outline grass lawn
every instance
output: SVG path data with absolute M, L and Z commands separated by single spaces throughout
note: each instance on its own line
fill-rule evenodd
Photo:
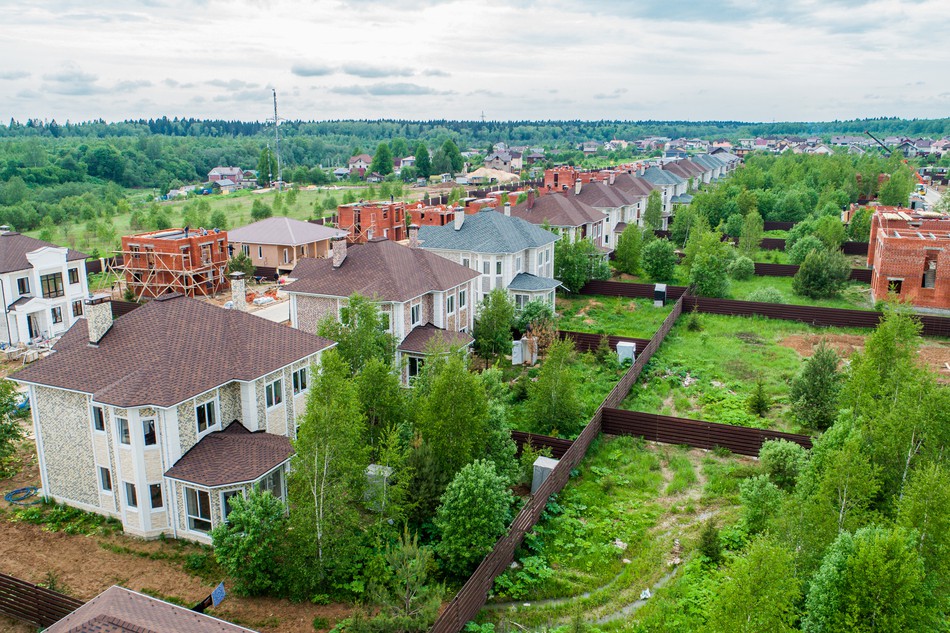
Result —
M 677 564 L 690 558 L 703 522 L 714 516 L 721 526 L 736 519 L 738 482 L 758 472 L 754 461 L 729 455 L 718 455 L 684 447 L 647 444 L 636 438 L 603 436 L 595 443 L 567 486 L 551 503 L 516 555 L 517 565 L 495 581 L 494 604 L 483 610 L 481 618 L 496 621 L 505 617 L 527 628 L 566 622 L 579 614 L 588 623 L 623 622 L 645 587 L 658 587 L 676 576 Z
M 762 317 L 738 317 L 703 314 L 697 316 L 701 330 L 690 330 L 691 315 L 682 316 L 648 365 L 644 375 L 621 405 L 624 409 L 648 412 L 743 426 L 798 432 L 803 431 L 788 415 L 789 382 L 801 367 L 802 358 L 792 345 L 792 339 L 797 346 L 802 335 L 867 335 L 870 331 L 814 327 L 790 321 L 773 320 Z M 748 412 L 746 402 L 760 379 L 773 403 L 771 409 L 763 419 Z
M 607 297 L 574 296 L 569 298 L 557 296 L 557 311 L 561 316 L 558 329 L 564 330 L 649 339 L 653 336 L 672 309 L 672 302 L 661 308 L 654 307 L 650 299 L 634 299 Z

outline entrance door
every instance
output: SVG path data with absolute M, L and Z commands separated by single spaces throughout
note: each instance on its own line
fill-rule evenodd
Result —
M 40 334 L 38 319 L 36 313 L 32 313 L 27 315 L 28 335 L 30 340 L 37 338 Z

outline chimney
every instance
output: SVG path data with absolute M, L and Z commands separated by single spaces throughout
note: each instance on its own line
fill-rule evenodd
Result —
M 532 188 L 527 191 L 527 206 L 528 210 L 533 209 L 535 203 L 536 195 L 535 189 Z
M 87 328 L 89 340 L 89 345 L 98 347 L 99 342 L 111 327 L 113 323 L 113 319 L 110 294 L 102 294 L 92 295 L 91 293 L 85 301 L 84 315 L 87 323 Z
M 582 180 L 579 178 L 575 180 L 575 195 L 579 195 L 582 189 L 583 184 Z
M 645 172 L 646 168 L 646 167 L 642 164 L 638 166 L 637 173 L 639 176 L 643 176 Z
M 615 182 L 616 172 L 611 171 L 609 174 L 609 185 L 613 186 Z
M 510 202 L 506 202 L 504 205 L 504 214 L 506 217 L 510 217 L 511 213 L 511 206 Z
M 415 224 L 410 224 L 408 229 L 409 243 L 409 248 L 418 248 L 419 244 L 418 237 L 419 227 Z
M 339 268 L 343 263 L 346 257 L 346 253 L 347 245 L 345 236 L 339 236 L 331 239 L 332 265 L 334 269 Z
M 229 275 L 231 284 L 233 309 L 240 311 L 246 311 L 246 290 L 245 273 L 241 272 L 234 272 Z
M 464 221 L 465 214 L 463 208 L 457 207 L 454 213 L 454 229 L 457 231 L 461 229 Z

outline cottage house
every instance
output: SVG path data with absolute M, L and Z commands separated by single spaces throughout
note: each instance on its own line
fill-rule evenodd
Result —
M 54 337 L 64 332 L 83 316 L 83 300 L 88 291 L 85 264 L 85 254 L 7 230 L 0 233 L 0 297 L 3 301 L 4 317 L 0 323 L 0 342 L 12 345 L 31 342 L 37 339 Z
M 293 270 L 298 260 L 302 258 L 325 258 L 329 256 L 331 239 L 338 236 L 347 236 L 346 231 L 308 222 L 282 217 L 272 217 L 229 231 L 228 237 L 235 250 L 240 249 L 249 257 L 256 267 L 276 268 L 278 273 L 286 273 Z
M 538 226 L 548 226 L 571 243 L 583 239 L 590 241 L 605 254 L 612 250 L 606 245 L 605 236 L 608 226 L 608 215 L 579 199 L 585 186 L 579 178 L 572 189 L 562 192 L 554 192 L 538 197 L 530 191 L 525 202 L 511 207 L 510 215 L 527 221 Z M 602 196 L 591 196 L 599 201 L 603 203 Z
M 399 244 L 382 238 L 375 238 L 363 244 L 348 247 L 345 238 L 333 240 L 332 260 L 301 259 L 294 272 L 295 281 L 284 287 L 290 298 L 290 318 L 292 327 L 315 333 L 320 321 L 328 316 L 338 320 L 351 295 L 358 294 L 376 301 L 387 329 L 397 341 L 396 363 L 402 370 L 405 383 L 416 375 L 434 338 L 452 349 L 467 347 L 473 340 L 470 333 L 474 324 L 475 299 L 477 272 L 473 269 L 446 261 L 433 253 Z M 412 224 L 410 242 L 414 239 L 419 228 Z
M 503 288 L 511 295 L 519 309 L 531 300 L 545 300 L 554 310 L 555 290 L 561 283 L 553 278 L 554 243 L 558 236 L 527 221 L 487 207 L 472 215 L 466 215 L 462 210 L 456 211 L 453 223 L 442 226 L 425 226 L 420 228 L 418 236 L 419 247 L 471 269 L 480 274 L 476 293 L 478 303 L 494 288 Z
M 228 310 L 176 294 L 157 298 L 114 321 L 106 295 L 85 300 L 86 318 L 76 322 L 54 347 L 52 354 L 19 371 L 12 379 L 28 387 L 44 494 L 61 503 L 119 519 L 127 533 L 148 538 L 165 535 L 208 543 L 210 531 L 228 515 L 228 500 L 254 486 L 285 499 L 287 470 L 298 416 L 304 411 L 311 368 L 334 342 L 304 332 L 287 328 L 239 310 Z M 235 274 L 235 292 L 243 293 L 243 274 Z

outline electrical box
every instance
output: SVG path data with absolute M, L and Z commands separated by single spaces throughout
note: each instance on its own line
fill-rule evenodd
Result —
M 545 481 L 557 465 L 558 460 L 543 456 L 539 456 L 535 461 L 533 465 L 533 474 L 531 490 L 531 494 L 534 494 L 537 490 Z
M 619 341 L 616 346 L 618 361 L 622 364 L 628 362 L 632 363 L 635 359 L 636 343 L 625 341 Z
M 667 284 L 655 284 L 654 295 L 654 303 L 655 307 L 662 307 L 666 305 L 667 295 Z

